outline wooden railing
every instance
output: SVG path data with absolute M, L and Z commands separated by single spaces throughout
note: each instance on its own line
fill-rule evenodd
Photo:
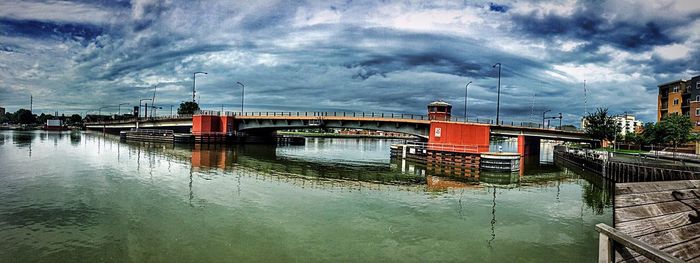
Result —
M 651 246 L 626 234 L 621 232 L 614 228 L 605 224 L 601 223 L 596 225 L 596 229 L 599 233 L 599 258 L 598 262 L 603 263 L 613 262 L 613 241 L 616 243 L 634 251 L 656 262 L 686 262 L 677 258 L 676 258 L 665 252 Z

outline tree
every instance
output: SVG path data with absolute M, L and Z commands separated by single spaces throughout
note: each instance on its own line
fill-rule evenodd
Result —
M 24 109 L 20 109 L 14 113 L 16 120 L 21 124 L 32 124 L 36 122 L 36 118 L 35 115 L 33 115 L 31 111 Z
M 665 144 L 665 132 L 659 124 L 649 122 L 644 125 L 643 130 L 640 136 L 643 144 L 652 145 Z
M 177 111 L 178 114 L 194 114 L 195 111 L 200 110 L 200 109 L 197 103 L 195 102 L 191 102 L 187 101 L 189 102 L 182 102 L 179 107 Z
M 45 114 L 43 113 L 37 117 L 36 122 L 40 124 L 45 124 L 47 121 L 48 120 L 54 119 L 54 116 L 50 114 Z
M 78 114 L 74 114 L 72 115 L 71 115 L 69 119 L 71 123 L 75 124 L 83 122 L 82 121 L 82 117 Z
M 664 132 L 664 141 L 672 144 L 674 148 L 674 153 L 676 150 L 678 145 L 686 142 L 690 140 L 691 132 L 693 128 L 693 124 L 689 116 L 673 114 L 662 120 L 659 124 L 661 128 Z
M 615 139 L 617 135 L 621 130 L 612 116 L 608 115 L 608 108 L 598 108 L 596 112 L 588 114 L 585 118 L 586 125 L 585 132 L 592 138 L 598 140 L 606 140 L 611 141 Z

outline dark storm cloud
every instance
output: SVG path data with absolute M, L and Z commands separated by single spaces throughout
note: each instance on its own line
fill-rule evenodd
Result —
M 54 38 L 64 40 L 74 40 L 83 43 L 87 43 L 103 33 L 103 28 L 101 27 L 89 24 L 65 23 L 59 23 L 45 22 L 33 20 L 19 20 L 3 18 L 0 18 L 0 29 L 2 29 L 2 35 L 7 36 L 18 36 L 36 38 Z
M 247 1 L 233 2 L 135 0 L 131 1 L 75 1 L 71 2 L 29 1 L 0 5 L 0 84 L 0 103 L 15 111 L 30 93 L 34 95 L 38 109 L 86 110 L 120 102 L 137 103 L 140 98 L 152 96 L 152 86 L 158 84 L 158 104 L 173 105 L 191 98 L 192 71 L 206 71 L 210 74 L 197 78 L 197 92 L 205 107 L 234 109 L 239 106 L 239 81 L 246 83 L 246 105 L 252 110 L 312 111 L 317 110 L 423 113 L 428 102 L 437 98 L 453 102 L 455 112 L 463 112 L 464 85 L 472 80 L 469 90 L 469 118 L 493 118 L 496 106 L 498 71 L 491 65 L 501 62 L 501 118 L 507 120 L 529 120 L 546 109 L 564 113 L 568 123 L 577 123 L 584 109 L 581 83 L 584 78 L 589 81 L 588 108 L 607 106 L 614 112 L 633 111 L 647 120 L 655 118 L 655 85 L 662 79 L 688 77 L 681 74 L 697 69 L 697 41 L 689 35 L 676 32 L 697 22 L 698 14 L 641 17 L 637 19 L 622 19 L 619 12 L 595 2 L 556 2 L 572 12 L 544 12 L 538 2 L 518 1 L 460 3 L 433 1 L 416 3 L 360 1 L 334 2 Z M 671 58 L 654 50 L 672 43 L 689 48 L 688 58 Z M 48 12 L 55 9 L 65 13 Z
M 525 32 L 528 36 L 542 38 L 557 38 L 579 40 L 587 42 L 587 49 L 597 48 L 603 45 L 609 45 L 619 48 L 632 51 L 645 51 L 655 46 L 683 42 L 686 37 L 681 35 L 673 35 L 672 30 L 679 27 L 686 26 L 699 17 L 698 12 L 686 18 L 661 19 L 653 21 L 616 21 L 613 16 L 605 13 L 614 11 L 625 12 L 629 10 L 607 10 L 594 2 L 583 1 L 581 5 L 575 8 L 572 14 L 566 16 L 555 13 L 548 13 L 542 14 L 536 10 L 525 14 L 512 15 L 512 20 L 516 25 L 517 29 Z
M 510 8 L 509 7 L 505 5 L 501 5 L 493 3 L 489 3 L 489 10 L 491 11 L 503 13 L 508 12 L 506 11 Z

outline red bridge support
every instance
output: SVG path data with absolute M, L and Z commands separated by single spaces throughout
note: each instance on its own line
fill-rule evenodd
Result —
M 518 138 L 518 153 L 520 153 L 522 157 L 523 156 L 538 155 L 540 151 L 540 139 L 535 137 L 528 137 L 523 135 L 519 135 Z
M 475 146 L 476 152 L 488 152 L 490 140 L 490 125 L 467 123 L 448 122 L 442 121 L 431 121 L 430 125 L 429 144 L 460 145 L 471 146 Z

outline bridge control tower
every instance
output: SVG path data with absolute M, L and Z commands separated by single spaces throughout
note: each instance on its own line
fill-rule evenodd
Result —
M 451 117 L 451 110 L 452 106 L 448 103 L 444 101 L 439 100 L 437 101 L 431 102 L 428 106 L 428 114 L 429 120 L 449 121 Z

